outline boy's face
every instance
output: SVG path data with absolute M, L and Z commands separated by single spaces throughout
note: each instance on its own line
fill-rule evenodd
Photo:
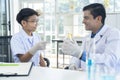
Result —
M 36 30 L 38 23 L 39 19 L 38 21 L 38 16 L 37 15 L 33 15 L 29 17 L 28 20 L 27 20 L 22 23 L 23 27 L 23 29 L 27 32 L 34 32 Z

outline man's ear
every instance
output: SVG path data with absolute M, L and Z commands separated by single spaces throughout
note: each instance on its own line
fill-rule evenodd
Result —
M 98 16 L 98 20 L 101 21 L 102 20 L 102 16 Z

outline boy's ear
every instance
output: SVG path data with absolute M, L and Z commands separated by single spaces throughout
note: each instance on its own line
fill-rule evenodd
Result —
M 21 23 L 21 25 L 25 25 L 26 23 L 26 21 L 22 20 Z

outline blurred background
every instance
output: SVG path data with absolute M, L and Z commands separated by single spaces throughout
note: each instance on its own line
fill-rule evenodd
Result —
M 21 9 L 27 7 L 32 8 L 38 11 L 43 14 L 39 17 L 39 23 L 36 33 L 39 33 L 42 38 L 42 40 L 48 41 L 47 48 L 45 51 L 43 51 L 44 58 L 45 57 L 49 58 L 50 62 L 50 67 L 57 68 L 64 68 L 67 64 L 68 66 L 71 56 L 64 55 L 60 52 L 61 42 L 62 44 L 62 39 L 64 39 L 68 33 L 72 34 L 72 36 L 78 40 L 80 44 L 78 45 L 81 45 L 81 39 L 89 33 L 84 29 L 84 25 L 82 23 L 82 8 L 86 5 L 97 2 L 100 3 L 104 4 L 105 7 L 107 12 L 107 16 L 106 23 L 113 26 L 114 27 L 118 27 L 116 28 L 120 29 L 120 22 L 119 24 L 120 18 L 120 5 L 119 0 L 0 0 L 0 42 L 0 62 L 10 62 L 14 61 L 12 59 L 10 47 L 10 44 L 9 44 L 11 36 L 16 33 L 21 29 L 21 26 L 17 23 L 16 19 L 16 15 L 19 11 Z

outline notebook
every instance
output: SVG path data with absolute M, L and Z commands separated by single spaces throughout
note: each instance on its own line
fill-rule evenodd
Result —
M 28 76 L 29 75 L 32 68 L 33 64 L 32 62 L 29 62 L 25 63 L 0 63 L 0 76 Z

